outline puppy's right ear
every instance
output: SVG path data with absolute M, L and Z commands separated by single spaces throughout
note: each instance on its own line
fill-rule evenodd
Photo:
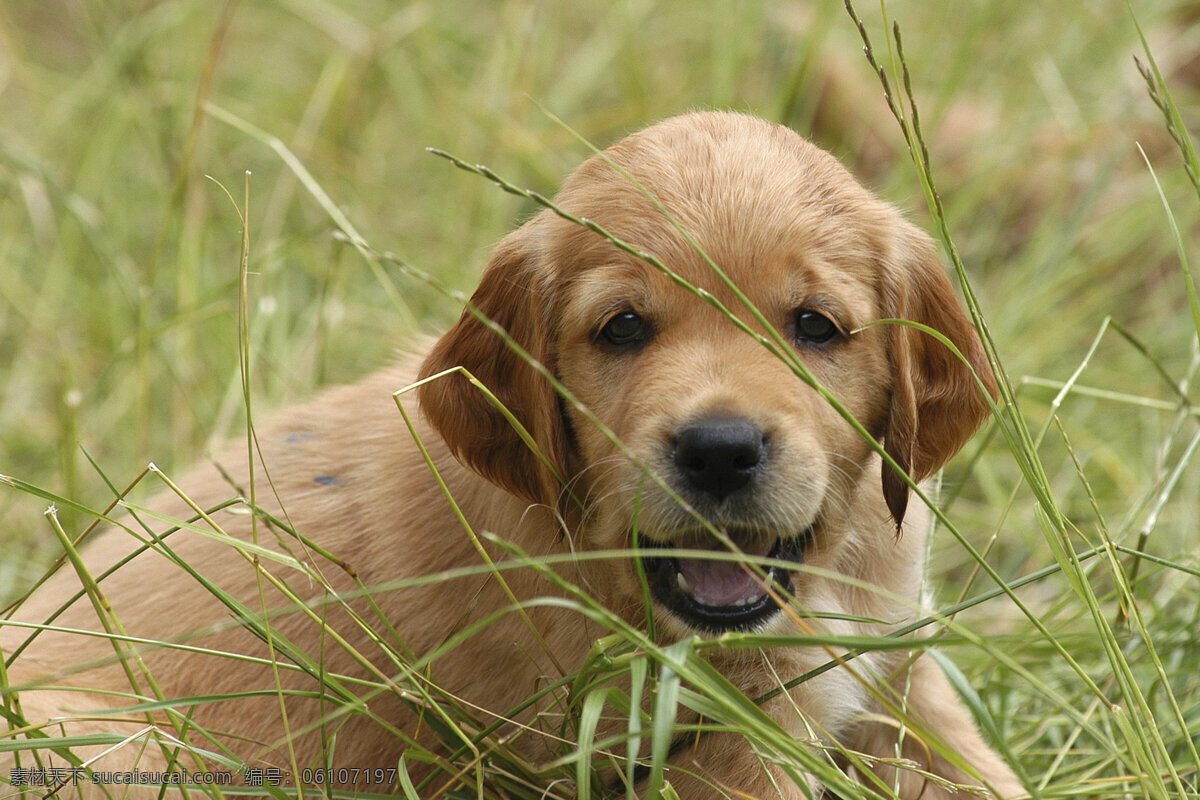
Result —
M 944 344 L 925 333 L 902 325 L 889 330 L 890 351 L 894 380 L 885 444 L 885 449 L 914 482 L 920 482 L 936 472 L 961 449 L 990 414 L 990 405 L 974 380 L 977 375 L 989 395 L 996 399 L 999 390 L 977 331 L 963 309 L 928 237 L 905 224 L 899 243 L 897 262 L 885 282 L 889 289 L 892 316 L 921 323 L 945 335 L 968 361 L 965 365 Z M 909 499 L 909 486 L 895 470 L 884 464 L 882 476 L 883 496 L 899 530 Z
M 438 341 L 419 372 L 423 379 L 460 365 L 482 382 L 525 428 L 553 468 L 541 461 L 496 405 L 461 373 L 454 373 L 425 384 L 418 390 L 421 410 L 463 464 L 495 484 L 531 502 L 554 505 L 560 492 L 559 476 L 565 476 L 566 438 L 558 397 L 550 383 L 468 308 L 454 327 Z M 537 219 L 507 236 L 497 247 L 470 302 L 477 312 L 498 325 L 533 358 L 553 371 L 551 347 L 554 325 L 552 286 L 541 268 L 536 245 Z

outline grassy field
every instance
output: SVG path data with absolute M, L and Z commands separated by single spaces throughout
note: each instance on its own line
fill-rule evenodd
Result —
M 330 3 L 318 0 L 218 4 L 192 0 L 105 5 L 52 0 L 0 5 L 0 471 L 45 493 L 0 486 L 0 604 L 15 598 L 60 550 L 44 512 L 52 496 L 99 510 L 151 460 L 176 474 L 244 427 L 237 319 L 241 222 L 222 185 L 241 203 L 250 171 L 250 349 L 256 414 L 365 373 L 389 360 L 415 332 L 438 332 L 460 308 L 386 262 L 372 263 L 334 234 L 340 212 L 368 242 L 465 291 L 473 287 L 490 246 L 535 208 L 425 151 L 436 146 L 548 195 L 588 151 L 543 108 L 601 146 L 660 117 L 699 107 L 735 108 L 787 123 L 839 156 L 861 178 L 934 234 L 946 222 L 1016 395 L 1007 417 L 1031 430 L 1037 446 L 1011 447 L 993 424 L 945 475 L 949 515 L 1031 613 L 1003 595 L 973 604 L 956 618 L 979 642 L 951 652 L 1037 789 L 1048 795 L 1195 797 L 1200 756 L 1200 464 L 1194 375 L 1200 362 L 1183 264 L 1200 253 L 1198 190 L 1132 56 L 1147 59 L 1125 2 L 1042 2 L 896 3 L 886 9 L 898 23 L 943 212 L 937 220 L 853 23 L 839 3 L 661 1 Z M 1189 3 L 1132 3 L 1184 122 L 1200 123 L 1200 31 Z M 942 610 L 996 588 L 958 540 L 939 534 L 930 566 Z M 877 59 L 893 69 L 880 8 L 862 3 Z M 89 516 L 58 502 L 66 531 L 81 531 Z

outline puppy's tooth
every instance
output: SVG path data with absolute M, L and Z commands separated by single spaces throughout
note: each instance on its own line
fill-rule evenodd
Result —
M 679 589 L 686 594 L 690 594 L 690 587 L 686 579 L 681 572 L 676 572 L 676 582 Z

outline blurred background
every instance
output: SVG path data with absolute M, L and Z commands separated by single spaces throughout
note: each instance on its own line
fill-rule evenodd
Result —
M 550 112 L 600 147 L 665 116 L 697 108 L 734 108 L 786 123 L 839 156 L 863 181 L 934 232 L 921 186 L 851 18 L 837 2 L 631 0 L 386 2 L 17 0 L 0 4 L 0 472 L 91 509 L 101 509 L 151 461 L 176 475 L 244 425 L 237 355 L 237 283 L 246 174 L 249 170 L 250 329 L 256 414 L 304 397 L 320 385 L 354 379 L 387 362 L 416 332 L 437 333 L 461 308 L 389 263 L 374 264 L 333 235 L 336 225 L 311 191 L 317 186 L 376 250 L 389 251 L 459 290 L 470 291 L 493 243 L 534 212 L 528 204 L 426 152 L 430 145 L 492 168 L 515 183 L 549 194 L 588 151 Z M 1083 365 L 1079 385 L 1058 411 L 1073 451 L 1053 427 L 1041 450 L 1059 502 L 1086 532 L 1104 528 L 1181 565 L 1196 567 L 1200 472 L 1183 449 L 1198 427 L 1177 386 L 1194 368 L 1194 337 L 1177 247 L 1142 148 L 1194 253 L 1198 197 L 1132 58 L 1143 50 L 1125 1 L 904 0 L 886 6 L 900 29 L 945 216 L 1032 427 L 1046 423 L 1057 385 Z M 955 518 L 1007 579 L 1051 563 L 1036 514 L 1005 446 L 984 436 L 946 476 Z M 1195 123 L 1200 76 L 1200 4 L 1134 0 L 1131 7 L 1187 120 Z M 52 498 L 0 485 L 0 600 L 12 599 L 58 551 L 44 513 Z M 1182 615 L 1168 630 L 1180 663 L 1195 662 L 1197 582 L 1179 571 L 1141 568 L 1147 597 L 1165 616 Z M 974 566 L 952 538 L 939 536 L 933 564 L 944 596 L 958 597 Z M 1060 601 L 1065 586 L 1048 579 L 1024 590 L 1066 638 L 1079 611 Z M 877 4 L 860 7 L 881 60 L 888 61 L 886 25 Z M 1014 623 L 1006 606 L 992 602 L 974 610 L 994 633 Z M 64 505 L 59 511 L 69 533 L 81 531 L 89 516 Z M 1136 346 L 1109 328 L 1086 357 L 1107 316 L 1137 338 Z

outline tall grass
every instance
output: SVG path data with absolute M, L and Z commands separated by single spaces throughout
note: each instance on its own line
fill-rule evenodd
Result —
M 1001 413 L 945 477 L 943 527 L 930 556 L 937 610 L 915 635 L 940 642 L 962 695 L 1040 797 L 1197 796 L 1200 666 L 1200 417 L 1193 403 L 1200 320 L 1189 256 L 1196 250 L 1197 162 L 1189 134 L 1193 33 L 1185 13 L 1163 6 L 1095 5 L 982 3 L 947 16 L 933 7 L 871 10 L 855 25 L 836 7 L 775 2 L 580 4 L 558 10 L 520 2 L 345 6 L 297 0 L 274 7 L 169 1 L 140 12 L 95 14 L 52 3 L 0 10 L 4 117 L 0 124 L 0 264 L 0 366 L 5 381 L 0 420 L 0 600 L 16 599 L 79 531 L 113 512 L 114 485 L 134 483 L 127 509 L 216 442 L 242 434 L 260 410 L 371 369 L 417 329 L 435 330 L 459 308 L 416 272 L 466 291 L 492 241 L 531 211 L 588 150 L 529 99 L 547 107 L 594 143 L 695 105 L 747 108 L 810 132 L 940 237 L 1002 378 Z M 540 561 L 495 540 L 509 560 L 479 570 L 540 569 L 580 611 L 611 631 L 577 673 L 544 691 L 557 698 L 566 745 L 555 764 L 526 764 L 492 735 L 496 731 L 419 679 L 431 659 L 392 648 L 390 656 L 450 743 L 451 756 L 414 749 L 409 757 L 439 768 L 409 796 L 607 796 L 614 791 L 593 769 L 644 777 L 642 797 L 666 791 L 671 710 L 680 704 L 740 730 L 792 773 L 813 772 L 848 798 L 861 794 L 806 745 L 791 740 L 703 660 L 703 641 L 664 646 L 618 620 Z M 627 719 L 626 740 L 648 743 L 645 766 L 615 755 L 621 742 L 596 740 L 601 716 Z M 519 191 L 505 193 L 424 153 L 428 144 L 468 157 Z M 233 188 L 251 171 L 248 197 L 232 204 L 206 174 Z M 314 655 L 274 642 L 301 669 L 318 669 Z M 820 641 L 833 648 L 892 646 L 890 642 Z M 245 557 L 288 558 L 268 547 L 249 545 Z M 395 676 L 377 675 L 366 693 L 389 691 Z M 739 634 L 720 646 L 754 647 L 763 641 Z M 363 692 L 330 683 L 331 695 L 348 699 Z M 305 580 L 324 579 L 295 561 Z

